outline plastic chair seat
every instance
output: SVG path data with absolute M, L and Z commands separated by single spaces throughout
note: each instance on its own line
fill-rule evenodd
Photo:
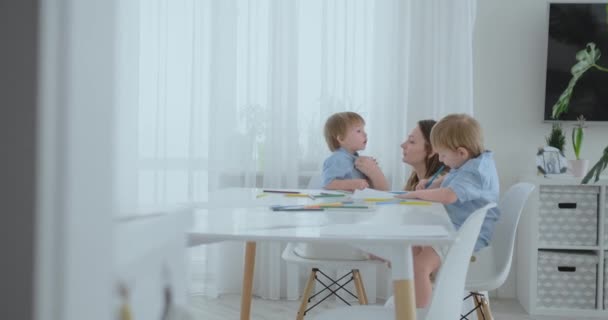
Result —
M 380 265 L 385 264 L 381 261 L 377 260 L 358 260 L 336 259 L 323 259 L 307 258 L 299 256 L 296 252 L 297 243 L 288 243 L 282 254 L 282 257 L 285 261 L 302 265 L 309 267 L 324 267 L 340 269 L 361 269 L 364 267 L 371 265 Z
M 501 285 L 496 281 L 496 271 L 497 269 L 495 261 L 493 258 L 494 254 L 494 248 L 490 246 L 482 249 L 473 255 L 474 261 L 470 261 L 469 269 L 465 286 L 466 290 L 474 292 L 487 291 L 487 288 Z

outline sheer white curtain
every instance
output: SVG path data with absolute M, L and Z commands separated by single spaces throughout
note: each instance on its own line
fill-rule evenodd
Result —
M 310 174 L 317 172 L 329 152 L 322 135 L 322 124 L 331 113 L 348 110 L 358 112 L 366 119 L 369 138 L 368 149 L 361 153 L 375 156 L 395 189 L 403 186 L 408 169 L 401 163 L 400 143 L 418 119 L 439 117 L 452 112 L 472 112 L 472 43 L 475 9 L 475 0 L 205 0 L 121 0 L 118 65 L 121 69 L 117 82 L 119 86 L 118 153 L 120 165 L 117 190 L 123 207 L 208 201 L 208 191 L 230 186 L 287 188 L 304 187 Z M 193 251 L 193 290 L 212 295 L 227 292 L 240 292 L 242 244 L 219 244 Z M 255 286 L 258 295 L 274 299 L 284 296 L 285 265 L 280 262 L 281 243 L 258 245 Z

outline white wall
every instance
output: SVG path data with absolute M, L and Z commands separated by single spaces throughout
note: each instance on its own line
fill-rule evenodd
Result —
M 501 188 L 503 192 L 524 174 L 535 175 L 534 157 L 538 147 L 545 144 L 544 137 L 549 133 L 551 125 L 543 122 L 548 21 L 548 0 L 478 0 L 478 7 L 474 50 L 475 114 L 484 128 L 486 147 L 494 151 L 501 181 Z M 590 124 L 586 134 L 581 154 L 582 158 L 591 160 L 591 164 L 595 163 L 608 143 L 608 123 L 603 124 Z M 515 295 L 514 282 L 511 278 L 499 292 L 499 296 L 511 297 Z M 565 153 L 567 158 L 574 158 L 570 142 L 568 137 Z M 564 128 L 569 138 L 571 125 L 566 124 Z M 569 2 L 594 2 L 570 0 Z

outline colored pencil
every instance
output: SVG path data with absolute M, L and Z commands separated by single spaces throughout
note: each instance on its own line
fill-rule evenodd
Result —
M 431 186 L 434 181 L 445 168 L 445 165 L 442 165 L 437 171 L 429 180 L 425 186 L 425 189 L 427 189 Z

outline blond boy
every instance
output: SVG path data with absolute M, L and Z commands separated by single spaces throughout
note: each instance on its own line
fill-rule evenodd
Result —
M 367 135 L 365 131 L 365 121 L 360 115 L 354 112 L 341 112 L 330 116 L 326 122 L 324 129 L 324 133 L 325 139 L 329 148 L 332 153 L 324 162 L 323 166 L 322 183 L 322 188 L 333 190 L 352 190 L 368 188 L 369 187 L 382 190 L 388 190 L 388 182 L 374 159 L 370 157 L 360 156 L 357 152 L 365 149 L 367 142 Z
M 405 199 L 415 198 L 443 203 L 455 228 L 458 230 L 471 213 L 491 202 L 497 203 L 499 192 L 499 181 L 492 153 L 484 149 L 483 145 L 481 128 L 477 120 L 466 114 L 451 114 L 440 120 L 433 128 L 431 132 L 431 142 L 433 149 L 439 156 L 439 160 L 451 169 L 449 173 L 431 185 L 429 189 L 423 190 L 418 190 L 398 196 Z M 414 268 L 417 306 L 424 307 L 429 303 L 432 291 L 430 275 L 438 269 L 447 251 L 444 247 L 418 247 L 414 253 Z M 494 227 L 500 213 L 497 207 L 489 210 L 482 226 L 481 231 L 475 246 L 475 252 L 488 245 L 491 239 Z

